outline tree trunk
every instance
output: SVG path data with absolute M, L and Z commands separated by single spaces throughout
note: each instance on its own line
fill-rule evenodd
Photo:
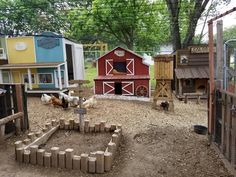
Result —
M 194 9 L 190 16 L 188 28 L 183 44 L 183 48 L 185 48 L 189 46 L 191 43 L 192 45 L 193 38 L 195 34 L 196 27 L 199 19 L 201 16 L 201 15 L 205 9 L 206 5 L 208 4 L 209 0 L 204 0 L 204 3 L 203 0 L 196 0 L 195 3 Z
M 169 13 L 170 13 L 170 20 L 171 24 L 170 24 L 172 40 L 173 48 L 174 51 L 178 49 L 181 49 L 181 39 L 180 34 L 179 21 L 178 17 L 179 19 L 179 2 L 177 1 L 170 0 L 166 0 L 167 5 Z

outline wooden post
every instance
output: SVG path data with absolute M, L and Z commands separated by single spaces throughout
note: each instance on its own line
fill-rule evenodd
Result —
M 83 172 L 87 172 L 88 170 L 88 154 L 83 153 L 82 155 L 81 153 L 81 171 Z
M 30 150 L 24 150 L 23 156 L 24 162 L 25 163 L 27 164 L 30 163 Z
M 52 166 L 53 167 L 57 168 L 58 166 L 58 157 L 59 147 L 52 147 L 51 150 L 51 154 L 52 154 L 51 158 L 51 162 Z
M 178 80 L 179 90 L 179 95 L 182 96 L 183 95 L 182 86 L 182 80 L 180 79 Z
M 78 93 L 79 93 L 79 109 L 75 110 L 76 111 L 74 112 L 79 114 L 80 130 L 81 133 L 84 133 L 84 114 L 86 114 L 86 110 L 87 109 L 83 108 L 82 109 L 83 103 L 81 92 L 83 91 L 81 87 L 82 87 L 82 84 L 85 84 L 90 82 L 86 80 L 72 80 L 68 82 L 71 84 L 78 84 L 78 87 L 76 88 L 70 88 L 73 89 Z
M 100 124 L 100 132 L 104 132 L 105 130 L 105 125 L 106 121 L 101 121 Z
M 38 149 L 37 152 L 37 164 L 43 166 L 44 164 L 44 157 L 45 149 Z
M 59 161 L 59 168 L 63 168 L 61 169 L 65 168 L 65 151 L 59 151 L 58 155 Z
M 69 129 L 72 130 L 74 129 L 74 119 L 70 119 L 69 122 Z
M 73 158 L 73 169 L 76 170 L 80 170 L 81 158 L 80 156 L 74 155 Z
M 89 157 L 88 160 L 88 172 L 91 173 L 95 173 L 96 171 L 96 166 L 97 162 L 96 164 L 96 158 L 94 157 Z
M 112 164 L 112 153 L 108 152 L 105 152 L 104 155 L 104 170 L 107 172 L 111 170 Z
M 73 155 L 74 151 L 74 150 L 69 148 L 65 150 L 66 156 L 66 169 L 72 169 L 72 161 L 74 154 Z
M 45 152 L 44 155 L 44 166 L 48 168 L 52 167 L 51 166 L 51 153 L 49 153 Z
M 17 162 L 18 162 L 22 163 L 23 161 L 23 154 L 24 150 L 23 147 L 19 147 L 21 148 L 17 148 L 16 151 L 16 158 Z
M 217 22 L 217 37 L 216 41 L 217 40 L 216 44 L 217 50 L 217 54 L 216 58 L 217 56 L 216 65 L 216 70 L 217 76 L 216 74 L 217 80 L 219 80 L 223 81 L 223 22 L 224 21 L 220 20 L 218 21 Z M 222 85 L 221 85 L 219 89 L 221 89 Z
M 31 146 L 30 147 L 30 153 L 31 151 L 30 156 L 30 163 L 34 165 L 38 162 L 36 161 L 37 159 L 37 154 L 38 146 L 37 145 L 33 145 Z
M 85 120 L 84 123 L 84 132 L 88 133 L 89 131 L 89 123 L 90 121 L 89 120 Z
M 96 154 L 96 160 L 97 158 L 96 165 L 96 173 L 100 173 L 98 174 L 104 173 L 104 152 L 102 151 L 97 151 Z

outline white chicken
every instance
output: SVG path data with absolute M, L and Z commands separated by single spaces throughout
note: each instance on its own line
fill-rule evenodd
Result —
M 79 97 L 75 96 L 71 96 L 66 94 L 62 92 L 59 93 L 59 97 L 61 100 L 64 96 L 64 98 L 68 103 L 69 101 L 70 106 L 77 106 L 79 103 Z M 83 98 L 82 98 L 83 102 L 87 99 Z
M 94 94 L 92 97 L 87 100 L 83 102 L 83 107 L 87 109 L 90 108 L 95 108 L 95 107 L 97 104 L 96 96 Z
M 52 100 L 51 96 L 50 96 L 46 94 L 42 94 L 41 99 L 42 103 L 45 104 L 50 104 L 51 102 L 51 98 Z

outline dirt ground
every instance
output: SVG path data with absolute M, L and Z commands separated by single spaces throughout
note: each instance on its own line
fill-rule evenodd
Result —
M 204 100 L 198 105 L 194 102 L 185 103 L 174 100 L 175 108 L 175 113 L 167 113 L 151 109 L 151 103 L 132 101 L 109 100 L 99 99 L 97 107 L 88 111 L 86 118 L 93 123 L 104 120 L 110 123 L 122 124 L 123 128 L 123 139 L 117 156 L 111 171 L 107 173 L 100 175 L 85 174 L 78 171 L 72 171 L 57 169 L 47 169 L 37 166 L 18 164 L 14 161 L 14 141 L 21 139 L 24 135 L 21 137 L 12 137 L 2 144 L 0 144 L 0 177 L 56 177 L 75 176 L 88 177 L 92 176 L 113 177 L 206 177 L 227 177 L 231 176 L 224 166 L 217 154 L 212 150 L 208 144 L 207 137 L 203 135 L 198 135 L 192 131 L 192 126 L 196 124 L 207 125 L 207 105 Z M 40 98 L 28 98 L 28 107 L 31 130 L 36 130 L 41 128 L 42 124 L 53 119 L 58 119 L 62 117 L 67 119 L 72 118 L 78 118 L 78 115 L 75 115 L 72 109 L 65 111 L 63 109 L 41 104 Z

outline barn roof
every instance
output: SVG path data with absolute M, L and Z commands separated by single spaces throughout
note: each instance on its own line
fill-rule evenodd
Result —
M 146 62 L 145 61 L 144 57 L 136 53 L 135 52 L 128 49 L 126 49 L 122 47 L 118 46 L 119 47 L 116 47 L 113 49 L 109 51 L 103 55 L 96 59 L 98 60 L 102 58 L 112 52 L 118 49 L 119 48 L 128 52 L 142 59 L 142 63 L 148 66 L 151 66 Z
M 176 68 L 175 71 L 177 79 L 195 79 L 199 78 L 197 79 L 209 78 L 209 68 L 207 67 L 191 67 L 187 68 Z
M 110 76 L 108 75 L 106 76 L 99 76 L 94 79 L 95 80 L 128 80 L 133 79 L 131 80 L 136 79 L 148 79 L 149 81 L 150 77 L 149 75 L 114 75 Z

